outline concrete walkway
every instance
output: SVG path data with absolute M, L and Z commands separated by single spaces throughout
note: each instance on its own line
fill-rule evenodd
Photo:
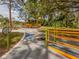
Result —
M 28 43 L 30 44 L 24 43 L 22 40 L 20 43 L 7 54 L 1 57 L 0 59 L 64 59 L 51 52 L 50 54 L 48 50 L 49 49 L 47 49 L 43 47 L 40 46 L 42 45 L 36 44 L 39 42 L 35 43 Z
M 1 58 L 2 59 L 48 59 L 47 53 L 46 49 L 41 47 L 42 46 L 37 45 L 34 43 L 26 44 L 28 43 L 22 43 L 22 42 L 10 52 L 6 55 Z
M 66 59 L 64 57 L 62 58 L 61 55 L 55 55 L 59 53 L 55 53 L 55 51 L 50 50 L 44 47 L 41 47 L 44 46 L 44 42 L 43 41 L 37 41 L 37 42 L 30 42 L 27 44 L 27 42 L 22 39 L 15 47 L 11 49 L 10 51 L 4 55 L 0 59 Z M 25 32 L 28 32 L 28 33 L 34 33 L 36 35 L 37 33 L 39 33 L 37 29 L 30 29 L 28 30 L 28 29 L 22 29 L 22 31 L 25 30 Z M 21 31 L 21 29 L 19 30 L 18 31 Z M 17 32 L 17 31 L 14 31 L 14 32 Z M 49 52 L 49 51 L 51 51 Z M 50 53 L 50 52 L 52 52 Z M 43 44 L 42 44 L 43 43 Z

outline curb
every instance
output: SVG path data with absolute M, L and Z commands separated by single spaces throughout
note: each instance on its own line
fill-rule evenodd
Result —
M 13 49 L 19 45 L 21 43 L 25 36 L 25 32 L 24 34 L 20 41 L 12 48 L 2 56 L 1 55 L 0 59 L 4 59 L 8 54 L 9 56 L 9 53 L 13 51 Z

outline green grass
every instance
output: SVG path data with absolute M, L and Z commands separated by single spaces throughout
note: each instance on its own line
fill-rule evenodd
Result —
M 12 48 L 22 37 L 23 35 L 23 33 L 13 32 L 15 33 L 9 33 L 9 35 L 5 35 L 1 33 L 0 34 L 0 56 L 4 54 L 4 53 L 8 51 L 8 49 Z M 7 40 L 9 45 L 7 50 L 7 47 Z
M 11 47 L 11 44 L 13 44 L 19 41 L 23 35 L 24 34 L 20 33 L 14 32 L 16 33 L 10 33 L 8 36 L 1 33 L 0 34 L 0 48 L 6 48 L 7 40 L 11 41 L 9 42 Z M 8 38 L 7 39 L 7 37 L 8 37 Z

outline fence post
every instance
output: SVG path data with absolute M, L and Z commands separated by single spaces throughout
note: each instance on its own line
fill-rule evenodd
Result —
M 45 46 L 48 47 L 48 43 L 49 37 L 49 31 L 47 27 L 45 30 Z

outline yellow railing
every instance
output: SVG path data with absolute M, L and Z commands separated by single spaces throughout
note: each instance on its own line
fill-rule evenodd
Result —
M 45 34 L 46 40 L 45 39 L 46 45 L 46 47 L 50 48 L 48 49 L 52 49 L 52 50 L 57 52 L 61 54 L 70 59 L 79 59 L 79 58 L 72 55 L 64 52 L 51 46 L 48 46 L 48 43 L 51 42 L 53 42 L 49 40 L 50 33 L 53 33 L 54 34 L 54 38 L 65 39 L 66 40 L 70 40 L 74 41 L 79 42 L 79 38 L 72 38 L 64 36 L 63 37 L 63 32 L 65 34 L 71 34 L 69 35 L 73 34 L 79 36 L 79 29 L 75 29 L 63 28 L 57 28 L 47 27 L 43 27 L 39 29 L 42 31 L 45 31 L 46 35 Z M 56 43 L 59 45 L 60 45 L 73 48 L 78 50 L 78 46 L 75 46 L 73 45 L 60 42 L 61 43 Z M 62 35 L 62 36 L 58 36 L 58 33 L 61 33 Z

